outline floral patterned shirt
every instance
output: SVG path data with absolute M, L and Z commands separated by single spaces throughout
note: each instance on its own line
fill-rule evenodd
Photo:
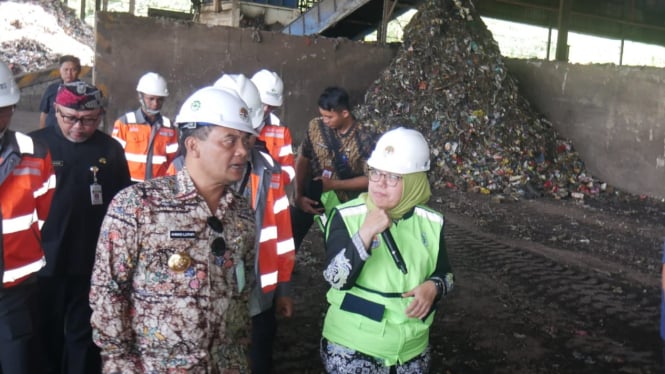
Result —
M 224 194 L 214 215 L 222 222 L 223 229 L 221 234 L 208 226 L 207 220 L 212 215 L 204 199 L 198 193 L 186 169 L 173 176 L 154 179 L 123 189 L 112 201 L 101 229 L 91 283 L 90 302 L 92 309 L 93 340 L 102 350 L 103 373 L 248 373 L 247 350 L 250 339 L 248 300 L 249 291 L 254 283 L 254 251 L 255 225 L 252 211 L 245 199 L 229 190 Z M 189 266 L 174 270 L 168 266 L 176 253 L 189 259 Z M 211 253 L 211 244 L 221 236 L 226 244 L 226 250 L 220 257 Z

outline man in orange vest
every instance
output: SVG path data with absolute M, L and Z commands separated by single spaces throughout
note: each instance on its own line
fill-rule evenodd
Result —
M 2 283 L 0 290 L 0 340 L 0 372 L 7 373 L 29 374 L 42 372 L 41 365 L 43 361 L 39 336 L 35 328 L 39 323 L 40 311 L 37 294 L 38 285 L 35 273 L 45 265 L 45 258 L 41 243 L 41 228 L 49 212 L 55 186 L 55 176 L 49 151 L 45 146 L 26 135 L 7 129 L 20 96 L 20 92 L 9 69 L 4 63 L 0 62 L 0 230 L 2 237 L 0 244 L 0 276 Z
M 156 73 L 150 72 L 142 76 L 138 82 L 137 89 L 140 108 L 135 111 L 126 113 L 115 121 L 112 136 L 123 146 L 131 176 L 133 182 L 139 182 L 157 177 L 173 174 L 169 167 L 176 155 L 178 144 L 177 131 L 169 119 L 160 113 L 165 99 L 169 94 L 166 81 L 163 77 Z
M 281 165 L 285 180 L 285 185 L 288 185 L 295 177 L 295 163 L 292 144 L 292 137 L 289 128 L 283 125 L 275 113 L 283 103 L 283 91 L 284 85 L 282 80 L 276 73 L 263 69 L 254 74 L 251 80 L 259 91 L 260 97 L 263 104 L 264 120 L 263 126 L 258 128 L 259 134 L 258 139 L 264 142 L 269 152 Z
M 250 201 L 255 213 L 256 230 L 257 284 L 250 294 L 249 307 L 252 320 L 252 339 L 250 347 L 250 357 L 252 373 L 272 373 L 272 355 L 277 326 L 276 314 L 291 318 L 293 305 L 291 293 L 290 281 L 295 259 L 295 253 L 292 235 L 288 198 L 285 191 L 285 175 L 281 166 L 270 153 L 261 139 L 256 139 L 251 150 L 249 167 L 237 190 Z M 263 106 L 259 92 L 255 85 L 243 75 L 235 75 L 225 74 L 215 83 L 215 87 L 233 92 L 246 103 L 250 111 L 250 119 L 255 130 L 260 130 L 264 122 Z

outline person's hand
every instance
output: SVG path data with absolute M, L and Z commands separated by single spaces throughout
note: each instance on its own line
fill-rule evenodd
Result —
M 326 192 L 328 191 L 337 189 L 336 184 L 337 180 L 329 178 L 323 177 L 317 177 L 313 179 L 316 180 L 321 180 L 322 182 L 322 192 Z
M 317 201 L 311 199 L 305 196 L 299 196 L 295 198 L 295 204 L 298 208 L 304 212 L 315 215 L 321 214 L 325 211 L 324 207 Z
M 287 296 L 284 296 L 276 298 L 275 305 L 276 314 L 286 318 L 292 317 L 293 309 L 293 299 Z
M 425 317 L 430 310 L 437 293 L 436 286 L 433 281 L 427 280 L 410 291 L 403 293 L 401 297 L 414 297 L 414 298 L 405 311 L 407 316 L 410 318 L 416 318 L 421 319 Z
M 391 223 L 391 219 L 386 211 L 378 208 L 376 209 L 369 210 L 358 232 L 366 247 L 370 249 L 370 245 L 374 237 L 390 227 Z
M 387 229 L 391 225 L 391 221 L 389 216 L 385 210 L 381 209 L 373 209 L 368 211 L 364 221 L 361 226 L 360 230 L 365 232 L 372 237 L 382 232 Z

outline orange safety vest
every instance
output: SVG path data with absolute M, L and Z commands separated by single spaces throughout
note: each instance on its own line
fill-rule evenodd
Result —
M 168 168 L 174 158 L 178 149 L 178 135 L 176 130 L 169 119 L 163 116 L 154 125 L 150 125 L 145 118 L 140 108 L 134 112 L 128 112 L 117 120 L 114 124 L 112 135 L 124 148 L 130 174 L 133 181 L 139 182 L 146 179 L 147 162 L 152 162 L 152 174 L 147 179 L 173 174 L 173 170 Z M 152 158 L 148 160 L 151 142 L 152 142 Z M 153 134 L 154 126 L 160 127 Z
M 265 194 L 265 200 L 260 204 L 264 206 L 257 206 L 257 192 L 262 190 L 259 184 L 262 180 L 261 176 L 256 172 L 262 172 L 260 167 L 252 170 L 250 178 L 252 208 L 255 210 L 260 209 L 263 213 L 262 223 L 257 223 L 257 230 L 259 234 L 258 267 L 261 288 L 263 292 L 270 292 L 276 290 L 277 284 L 290 281 L 295 261 L 295 247 L 291 227 L 291 220 L 289 208 L 289 202 L 284 188 L 283 173 L 275 173 L 271 175 L 270 185 Z
M 0 254 L 3 265 L 0 269 L 3 288 L 15 286 L 32 274 L 40 270 L 46 263 L 41 243 L 41 229 L 48 214 L 55 189 L 56 180 L 50 154 L 47 148 L 40 143 L 34 142 L 32 138 L 22 133 L 7 131 L 0 141 L 2 142 L 0 158 L 0 214 L 2 219 L 0 229 L 2 236 L 0 244 Z
M 295 164 L 290 130 L 286 126 L 265 125 L 257 139 L 264 141 L 270 154 L 281 166 L 284 180 L 283 184 L 288 185 L 295 177 Z

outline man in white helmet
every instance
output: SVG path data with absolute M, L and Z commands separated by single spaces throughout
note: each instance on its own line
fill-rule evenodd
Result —
M 252 147 L 248 171 L 237 190 L 252 202 L 257 226 L 256 255 L 258 259 L 256 272 L 258 281 L 251 294 L 250 301 L 250 314 L 252 318 L 252 337 L 250 358 L 253 373 L 272 373 L 273 349 L 277 326 L 276 314 L 291 318 L 293 306 L 292 293 L 290 281 L 295 259 L 295 252 L 292 232 L 288 198 L 285 189 L 287 182 L 279 163 L 269 152 L 263 140 L 257 139 Z M 215 82 L 215 87 L 232 91 L 245 101 L 250 111 L 250 117 L 255 130 L 260 130 L 264 123 L 263 105 L 257 87 L 242 74 L 234 75 L 226 74 Z
M 264 122 L 262 126 L 258 129 L 259 135 L 258 139 L 264 142 L 270 154 L 279 162 L 282 167 L 286 184 L 289 184 L 295 177 L 295 162 L 294 158 L 291 133 L 288 127 L 282 125 L 280 119 L 276 116 L 275 111 L 283 105 L 283 91 L 284 85 L 282 80 L 276 73 L 263 69 L 254 74 L 251 79 L 259 91 L 263 106 Z
M 241 99 L 227 91 L 208 87 L 195 91 L 184 103 L 175 121 L 181 132 L 180 144 L 185 167 L 174 175 L 138 183 L 120 192 L 114 199 L 107 212 L 99 238 L 90 295 L 95 343 L 102 349 L 103 373 L 246 373 L 250 370 L 247 356 L 250 339 L 249 294 L 255 283 L 254 270 L 255 218 L 248 201 L 229 187 L 243 178 L 250 151 L 250 142 L 254 132 L 249 117 L 249 110 Z
M 165 99 L 169 94 L 166 81 L 161 75 L 150 71 L 141 77 L 136 88 L 140 104 L 140 108 L 135 111 L 126 113 L 115 121 L 112 136 L 124 147 L 132 181 L 137 182 L 161 176 L 169 175 L 169 165 L 175 157 L 178 147 L 177 132 L 169 119 L 160 113 Z
M 55 185 L 55 176 L 49 151 L 45 145 L 34 141 L 31 137 L 8 129 L 16 105 L 20 98 L 20 91 L 9 68 L 4 62 L 0 62 L 0 231 L 2 238 L 0 245 L 0 280 L 3 284 L 0 288 L 0 330 L 7 332 L 0 335 L 0 372 L 26 374 L 42 372 L 43 357 L 38 333 L 35 328 L 39 323 L 38 285 L 35 273 L 46 264 L 41 241 L 41 228 L 49 212 Z

